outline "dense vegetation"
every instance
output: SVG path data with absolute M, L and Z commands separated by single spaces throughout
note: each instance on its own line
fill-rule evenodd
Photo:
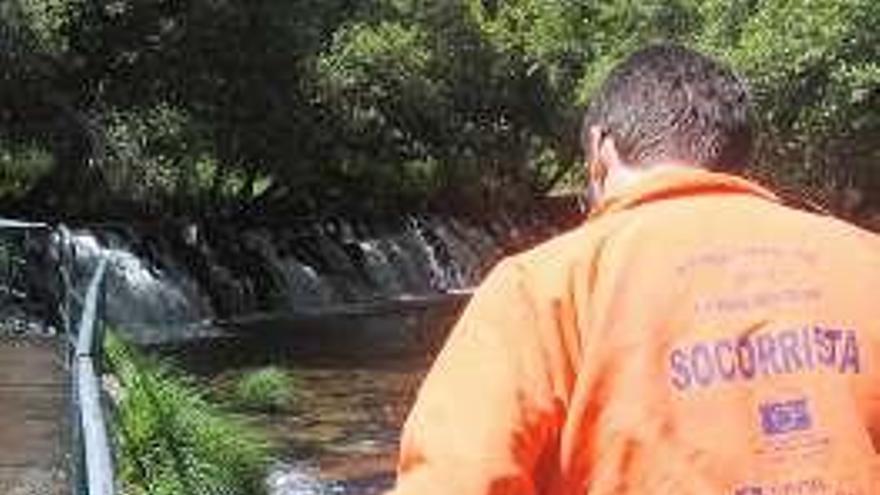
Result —
M 579 111 L 613 63 L 637 47 L 654 40 L 674 39 L 696 46 L 731 62 L 751 81 L 758 103 L 757 118 L 765 131 L 756 170 L 778 182 L 810 187 L 824 196 L 850 188 L 867 205 L 880 202 L 880 147 L 880 3 L 872 0 L 234 0 L 8 0 L 0 3 L 0 195 L 7 206 L 32 215 L 181 215 L 207 217 L 332 214 L 354 211 L 432 208 L 452 204 L 473 208 L 522 202 L 558 187 L 577 170 Z

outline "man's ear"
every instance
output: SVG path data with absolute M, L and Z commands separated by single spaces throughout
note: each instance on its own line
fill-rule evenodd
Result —
M 603 184 L 608 172 L 608 165 L 604 157 L 603 142 L 607 136 L 601 127 L 592 125 L 589 129 L 588 143 L 589 149 L 589 160 L 587 164 L 587 170 L 589 179 L 598 185 Z
M 589 161 L 594 162 L 600 160 L 601 146 L 604 135 L 604 130 L 600 127 L 595 125 L 589 126 L 588 135 L 588 143 L 587 143 L 589 155 Z

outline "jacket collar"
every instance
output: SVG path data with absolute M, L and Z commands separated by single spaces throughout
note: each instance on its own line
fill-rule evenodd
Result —
M 678 168 L 659 171 L 604 199 L 590 212 L 589 219 L 631 209 L 644 204 L 666 199 L 711 194 L 749 194 L 777 202 L 781 201 L 774 193 L 755 183 L 737 176 L 693 168 Z

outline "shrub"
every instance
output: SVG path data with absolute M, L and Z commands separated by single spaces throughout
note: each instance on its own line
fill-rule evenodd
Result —
M 249 372 L 240 377 L 235 384 L 233 402 L 242 409 L 269 412 L 282 410 L 289 406 L 292 401 L 295 384 L 290 375 L 283 370 L 273 367 L 268 367 Z

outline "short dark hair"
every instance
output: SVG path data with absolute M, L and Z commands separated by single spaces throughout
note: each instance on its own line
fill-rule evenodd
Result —
M 634 165 L 661 160 L 681 160 L 710 169 L 726 171 L 743 169 L 750 159 L 753 137 L 749 93 L 745 83 L 728 67 L 691 49 L 675 44 L 665 43 L 652 45 L 635 52 L 613 69 L 609 76 L 592 99 L 584 118 L 582 139 L 587 153 L 590 126 L 598 126 L 613 138 L 624 162 Z

